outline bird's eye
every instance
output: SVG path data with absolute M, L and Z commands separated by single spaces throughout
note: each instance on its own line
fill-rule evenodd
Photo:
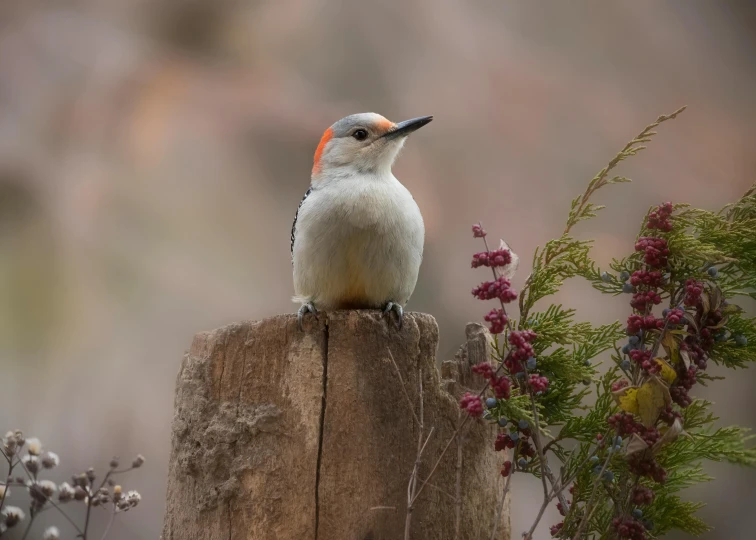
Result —
M 352 136 L 358 141 L 362 141 L 366 139 L 368 135 L 367 131 L 363 129 L 359 129 L 354 132 Z

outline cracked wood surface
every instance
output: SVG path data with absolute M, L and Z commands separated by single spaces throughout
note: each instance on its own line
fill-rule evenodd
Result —
M 294 315 L 278 316 L 256 322 L 244 322 L 197 335 L 183 361 L 177 380 L 163 540 L 397 540 L 403 538 L 408 482 L 416 456 L 418 428 L 387 350 L 392 352 L 408 393 L 419 415 L 419 375 L 422 371 L 426 434 L 434 427 L 419 471 L 423 480 L 456 427 L 459 413 L 458 395 L 468 384 L 469 363 L 477 360 L 486 332 L 478 325 L 467 326 L 467 343 L 455 360 L 445 362 L 442 383 L 435 360 L 439 329 L 431 316 L 409 312 L 401 332 L 390 326 L 376 311 L 343 311 L 308 319 L 305 332 L 298 332 Z M 454 540 L 457 513 L 460 520 L 460 539 L 489 538 L 503 483 L 498 472 L 505 455 L 493 452 L 494 427 L 477 421 L 464 431 L 461 476 L 457 483 L 458 451 L 454 443 L 416 504 L 412 522 L 412 539 Z M 509 517 L 506 511 L 497 539 L 509 539 Z M 458 488 L 462 494 L 459 511 L 454 498 Z

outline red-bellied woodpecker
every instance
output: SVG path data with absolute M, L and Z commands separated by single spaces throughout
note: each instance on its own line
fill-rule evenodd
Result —
M 422 216 L 410 192 L 393 176 L 391 168 L 408 135 L 431 121 L 433 116 L 419 117 L 396 124 L 373 112 L 348 116 L 338 121 L 325 131 L 315 153 L 310 186 L 300 204 L 292 226 L 291 245 L 295 294 L 293 300 L 302 304 L 298 312 L 299 327 L 306 312 L 317 314 L 317 309 L 339 309 L 382 308 L 386 314 L 395 312 L 401 328 L 404 307 L 415 287 L 423 254 L 424 228 Z

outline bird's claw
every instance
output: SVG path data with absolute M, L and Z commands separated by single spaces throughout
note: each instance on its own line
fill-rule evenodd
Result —
M 312 302 L 307 302 L 302 305 L 299 309 L 297 315 L 298 326 L 300 331 L 304 331 L 303 320 L 305 314 L 310 313 L 317 319 L 318 317 L 318 312 Z
M 398 329 L 402 329 L 403 325 L 403 316 L 404 314 L 402 306 L 396 303 L 389 301 L 384 308 L 383 313 L 390 316 L 390 314 L 392 311 L 396 313 L 397 320 L 396 324 Z

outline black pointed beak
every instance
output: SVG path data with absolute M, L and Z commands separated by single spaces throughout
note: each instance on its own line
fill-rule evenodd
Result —
M 433 115 L 429 116 L 426 116 L 415 118 L 398 123 L 394 128 L 385 133 L 382 137 L 388 139 L 393 139 L 399 137 L 404 137 L 433 121 Z

